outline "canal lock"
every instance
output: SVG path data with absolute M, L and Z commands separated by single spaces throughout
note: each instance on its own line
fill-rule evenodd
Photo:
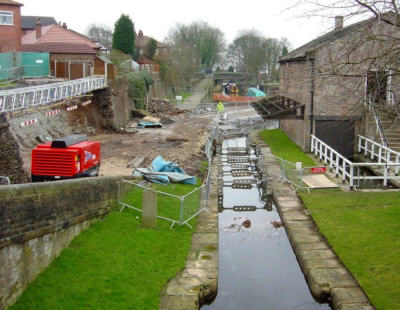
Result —
M 209 305 L 204 305 L 201 309 L 230 310 L 267 310 L 300 310 L 331 309 L 330 305 L 319 303 L 312 297 L 303 274 L 299 265 L 276 208 L 272 201 L 271 181 L 261 169 L 262 165 L 260 151 L 256 146 L 251 146 L 247 136 L 234 136 L 224 138 L 221 148 L 217 148 L 219 164 L 218 193 L 219 227 L 219 266 L 218 293 L 216 299 Z

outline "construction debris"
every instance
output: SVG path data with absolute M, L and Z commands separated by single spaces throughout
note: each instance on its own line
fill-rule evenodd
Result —
M 184 113 L 184 111 L 180 110 L 175 107 L 173 103 L 166 99 L 162 99 L 154 98 L 148 102 L 148 111 L 149 113 L 158 117 L 162 117 L 166 115 L 166 114 L 173 115 L 181 113 Z
M 128 163 L 126 167 L 129 168 L 136 168 L 140 166 L 143 162 L 146 159 L 143 157 L 136 157 Z

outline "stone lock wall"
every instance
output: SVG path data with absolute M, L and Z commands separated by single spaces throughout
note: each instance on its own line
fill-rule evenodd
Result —
M 23 162 L 19 152 L 18 144 L 11 134 L 10 130 L 9 125 L 4 115 L 0 115 L 0 176 L 7 176 L 12 183 L 21 183 L 26 182 L 28 178 L 27 174 L 22 170 Z
M 91 178 L 39 183 L 4 186 L 0 187 L 0 310 L 15 302 L 30 282 L 56 258 L 64 247 L 68 246 L 71 240 L 90 225 L 90 223 L 100 218 L 109 212 L 117 197 L 117 183 L 118 177 L 99 177 Z

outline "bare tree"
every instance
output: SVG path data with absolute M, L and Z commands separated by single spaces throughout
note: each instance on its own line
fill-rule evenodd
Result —
M 112 45 L 113 35 L 111 28 L 105 25 L 95 24 L 90 24 L 87 28 L 86 33 L 89 38 L 98 43 L 99 43 L 107 48 L 111 48 Z

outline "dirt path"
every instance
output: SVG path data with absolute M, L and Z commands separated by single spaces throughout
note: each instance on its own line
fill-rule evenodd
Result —
M 136 133 L 116 134 L 103 134 L 90 137 L 91 140 L 96 140 L 101 142 L 102 152 L 100 175 L 108 176 L 115 175 L 128 175 L 132 174 L 133 169 L 126 166 L 134 157 L 142 157 L 146 159 L 140 166 L 145 167 L 149 165 L 156 155 L 161 155 L 165 159 L 171 161 L 176 160 L 181 167 L 189 174 L 196 174 L 201 163 L 205 158 L 203 153 L 204 145 L 209 129 L 209 124 L 215 115 L 215 113 L 200 115 L 196 115 L 188 113 L 182 113 L 169 118 L 174 122 L 165 126 L 165 128 L 143 129 L 138 129 Z
M 209 83 L 211 82 L 211 78 L 205 78 L 199 82 L 193 89 L 193 93 L 190 97 L 186 98 L 184 102 L 183 103 L 178 105 L 178 108 L 184 110 L 192 110 L 196 108 L 199 104 L 205 95 L 206 95 Z

